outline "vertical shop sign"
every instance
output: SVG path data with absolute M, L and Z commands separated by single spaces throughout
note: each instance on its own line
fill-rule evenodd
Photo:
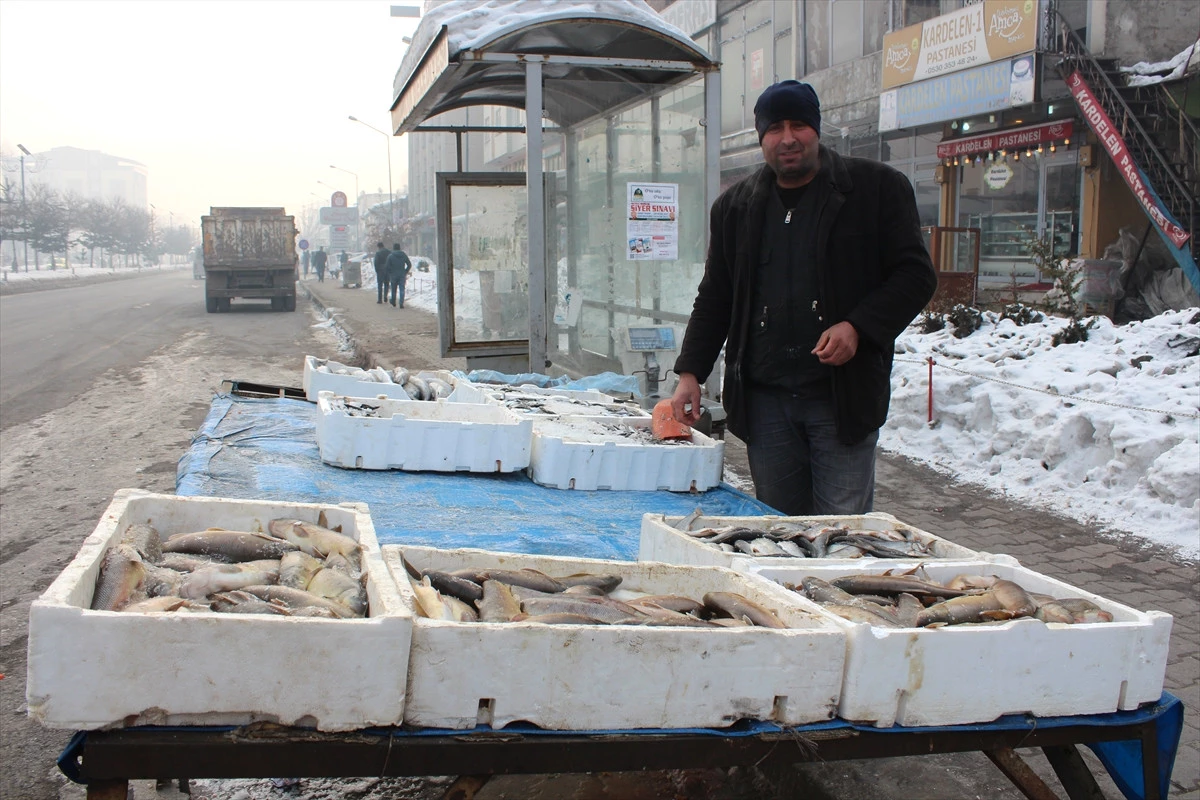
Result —
M 627 260 L 676 260 L 678 256 L 678 183 L 637 183 L 629 182 L 627 186 Z
M 751 89 L 755 90 L 759 90 L 763 89 L 764 83 L 764 56 L 763 49 L 759 48 L 751 52 L 750 59 L 750 77 Z

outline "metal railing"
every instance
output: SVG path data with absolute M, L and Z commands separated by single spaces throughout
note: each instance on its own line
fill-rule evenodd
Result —
M 1137 164 L 1145 173 L 1165 204 L 1191 234 L 1190 242 L 1193 258 L 1200 258 L 1200 252 L 1195 175 L 1187 175 L 1196 162 L 1196 127 L 1182 110 L 1174 108 L 1162 97 L 1167 94 L 1160 85 L 1157 92 L 1145 92 L 1148 113 L 1161 115 L 1179 126 L 1181 163 L 1175 163 L 1164 154 L 1162 144 L 1146 130 L 1104 68 L 1099 64 L 1064 18 L 1056 11 L 1051 11 L 1052 18 L 1057 22 L 1059 71 L 1064 80 L 1077 68 L 1103 107 L 1119 130 Z

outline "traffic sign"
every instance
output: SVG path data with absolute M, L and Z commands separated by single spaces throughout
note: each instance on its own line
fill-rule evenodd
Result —
M 299 249 L 303 250 L 307 250 L 309 247 L 309 242 L 305 239 L 301 239 L 298 243 Z

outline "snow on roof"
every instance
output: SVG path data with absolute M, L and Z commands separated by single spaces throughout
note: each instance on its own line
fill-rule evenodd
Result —
M 450 0 L 427 9 L 396 74 L 393 87 L 393 101 L 398 98 L 429 47 L 444 27 L 447 33 L 450 61 L 463 51 L 478 49 L 526 27 L 561 21 L 586 20 L 591 23 L 609 21 L 641 28 L 663 41 L 676 43 L 675 53 L 647 52 L 641 57 L 670 58 L 686 53 L 690 59 L 711 61 L 711 57 L 684 32 L 661 17 L 642 0 Z M 599 55 L 590 51 L 579 55 Z
M 1200 40 L 1197 41 L 1167 61 L 1159 62 L 1138 62 L 1128 67 L 1120 67 L 1121 71 L 1129 74 L 1127 85 L 1137 87 L 1179 79 L 1189 72 L 1194 72 L 1200 69 Z

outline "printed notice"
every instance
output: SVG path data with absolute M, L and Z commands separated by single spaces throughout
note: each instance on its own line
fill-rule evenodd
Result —
M 678 256 L 678 183 L 637 183 L 629 182 L 627 186 L 627 260 L 676 260 Z

